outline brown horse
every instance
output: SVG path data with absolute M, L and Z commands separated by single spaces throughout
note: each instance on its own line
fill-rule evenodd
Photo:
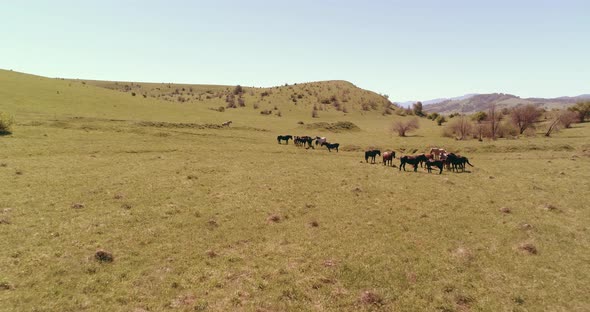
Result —
M 400 158 L 400 164 L 399 169 L 401 172 L 402 166 L 405 172 L 405 165 L 408 164 L 412 165 L 414 167 L 414 171 L 416 172 L 419 164 L 424 163 L 428 161 L 428 158 L 423 154 L 419 154 L 421 155 L 411 156 L 404 156 Z
M 396 154 L 395 153 L 394 151 L 387 151 L 382 154 L 383 161 L 383 165 L 388 165 L 392 166 L 393 164 L 392 160 L 394 159 Z

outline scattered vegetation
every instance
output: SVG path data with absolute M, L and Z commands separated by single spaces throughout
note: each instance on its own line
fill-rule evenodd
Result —
M 351 122 L 347 121 L 337 121 L 339 122 L 332 123 L 324 122 L 320 122 L 308 124 L 306 126 L 307 129 L 322 130 L 334 132 L 351 131 L 358 131 L 361 129 L 357 125 Z
M 580 102 L 579 102 L 574 106 L 569 109 L 577 114 L 580 123 L 584 122 L 586 119 L 590 119 L 590 101 L 582 101 Z
M 408 120 L 400 120 L 394 121 L 391 127 L 391 131 L 398 134 L 398 136 L 403 137 L 405 137 L 409 131 L 410 132 L 419 129 L 419 121 L 416 117 Z

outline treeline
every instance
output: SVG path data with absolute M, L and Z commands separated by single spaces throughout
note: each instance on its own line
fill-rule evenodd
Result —
M 463 140 L 472 138 L 480 140 L 487 138 L 494 140 L 500 138 L 517 137 L 521 135 L 532 136 L 536 135 L 537 131 L 542 129 L 545 136 L 549 137 L 552 134 L 564 128 L 570 128 L 574 123 L 583 122 L 590 118 L 590 101 L 576 103 L 576 105 L 567 109 L 546 111 L 533 105 L 523 105 L 510 108 L 506 108 L 498 109 L 495 104 L 490 105 L 488 111 L 482 111 L 469 115 L 462 115 L 457 113 L 445 116 L 434 113 L 424 116 L 429 119 L 434 120 L 440 125 L 446 123 L 443 130 L 443 136 L 449 137 L 453 137 L 459 140 Z

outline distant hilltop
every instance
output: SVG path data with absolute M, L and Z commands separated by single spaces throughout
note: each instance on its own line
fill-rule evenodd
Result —
M 572 97 L 568 96 L 553 98 L 522 98 L 512 94 L 496 93 L 490 94 L 470 94 L 458 97 L 443 99 L 438 99 L 422 101 L 425 111 L 430 112 L 434 112 L 446 114 L 455 113 L 474 113 L 480 111 L 486 111 L 491 104 L 496 104 L 498 108 L 511 107 L 522 105 L 531 104 L 546 109 L 563 108 L 571 106 L 580 101 L 590 99 L 590 93 Z M 415 102 L 401 102 L 400 106 L 410 106 Z

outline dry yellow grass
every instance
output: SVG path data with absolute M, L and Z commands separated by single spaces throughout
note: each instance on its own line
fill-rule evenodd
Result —
M 277 97 L 276 104 L 284 116 L 263 116 L 251 107 L 212 111 L 209 103 L 180 103 L 140 97 L 79 82 L 30 76 L 0 71 L 0 109 L 16 117 L 13 134 L 0 137 L 0 237 L 0 310 L 71 311 L 119 310 L 242 311 L 339 311 L 382 310 L 584 311 L 590 308 L 585 289 L 589 288 L 588 192 L 590 188 L 589 125 L 583 123 L 549 138 L 539 137 L 491 142 L 457 141 L 440 137 L 440 126 L 421 118 L 421 129 L 403 139 L 387 132 L 392 121 L 402 117 L 355 109 L 347 114 L 333 110 L 320 112 L 320 119 L 312 119 L 309 109 L 299 109 Z M 404 154 L 439 146 L 468 155 L 475 166 L 466 173 L 427 174 L 423 169 L 416 173 L 364 162 L 362 150 L 370 146 L 390 148 Z M 276 144 L 277 134 L 302 134 L 326 136 L 343 147 L 339 153 Z M 332 132 L 305 128 L 305 123 L 351 121 L 361 130 Z M 155 126 L 159 123 L 218 124 L 226 120 L 234 121 L 230 128 Z M 113 262 L 99 262 L 95 257 L 99 249 L 112 254 Z M 523 250 L 526 244 L 533 244 L 536 254 Z M 510 214 L 499 211 L 503 207 L 511 207 Z

